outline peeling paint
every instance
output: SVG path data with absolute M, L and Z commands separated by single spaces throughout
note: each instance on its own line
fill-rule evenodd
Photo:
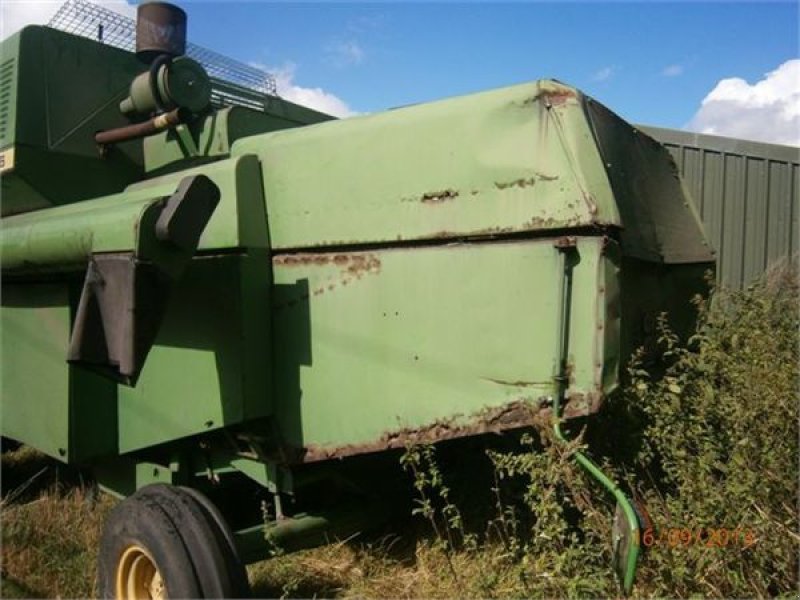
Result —
M 546 425 L 553 412 L 547 401 L 547 396 L 536 400 L 525 398 L 498 407 L 485 409 L 465 419 L 460 415 L 447 419 L 439 420 L 429 425 L 418 428 L 404 428 L 384 433 L 376 441 L 332 447 L 312 445 L 300 449 L 284 450 L 280 455 L 286 460 L 297 463 L 309 463 L 343 458 L 356 455 L 405 448 L 408 444 L 429 443 L 491 433 L 499 434 L 505 431 L 538 425 Z M 601 407 L 603 396 L 598 392 L 591 392 L 587 394 L 575 393 L 568 396 L 563 409 L 563 417 L 570 418 L 584 416 L 597 411 Z
M 598 210 L 597 204 L 595 199 L 593 195 L 587 192 L 583 192 L 583 198 L 587 205 L 590 213 L 593 216 L 597 214 Z
M 508 182 L 495 182 L 495 187 L 500 190 L 516 187 L 522 188 L 534 186 L 536 182 L 536 177 L 531 177 L 529 178 L 522 178 L 518 179 Z
M 405 448 L 409 444 L 434 442 L 487 433 L 499 433 L 503 431 L 533 425 L 539 414 L 539 406 L 527 400 L 520 400 L 499 407 L 484 410 L 467 419 L 457 417 L 437 421 L 427 426 L 419 428 L 405 428 L 385 433 L 378 439 L 372 442 L 334 447 L 309 446 L 299 451 L 297 459 L 304 463 L 341 458 L 353 455 Z
M 313 264 L 322 265 L 330 263 L 332 258 L 330 254 L 309 254 L 291 254 L 275 255 L 272 259 L 273 265 L 290 266 L 297 266 Z
M 483 229 L 472 232 L 471 235 L 495 235 L 507 233 L 515 231 L 515 227 L 501 227 L 497 226 Z
M 577 99 L 577 93 L 572 89 L 560 86 L 550 86 L 542 90 L 537 94 L 527 98 L 522 102 L 522 106 L 526 106 L 539 103 L 545 108 L 557 107 L 566 104 L 568 101 Z
M 603 403 L 604 397 L 603 393 L 595 390 L 585 394 L 581 393 L 571 393 L 568 397 L 563 410 L 563 416 L 566 418 L 572 418 L 588 416 L 597 412 L 601 407 Z
M 311 296 L 319 296 L 327 292 L 334 291 L 337 286 L 347 286 L 350 282 L 361 279 L 366 274 L 378 274 L 381 269 L 381 262 L 377 255 L 371 253 L 333 254 L 299 253 L 295 254 L 277 255 L 272 258 L 273 265 L 290 267 L 305 266 L 317 266 L 334 265 L 339 268 L 341 278 L 337 281 L 321 285 L 313 290 L 310 294 L 306 294 L 282 304 L 272 305 L 276 309 L 281 309 L 287 306 L 291 307 L 303 301 L 307 301 Z
M 370 273 L 374 274 L 379 272 L 381 268 L 381 261 L 375 254 L 354 254 L 349 256 L 349 260 L 344 263 L 336 263 L 339 264 L 347 264 L 344 268 L 344 273 L 360 278 L 365 274 Z
M 500 190 L 503 190 L 511 188 L 522 188 L 531 187 L 535 185 L 537 181 L 542 181 L 549 182 L 558 180 L 559 176 L 554 176 L 541 173 L 535 173 L 533 176 L 525 178 L 520 178 L 506 182 L 495 182 L 495 187 Z
M 548 217 L 545 218 L 541 217 L 535 216 L 523 224 L 523 228 L 528 229 L 550 229 L 565 226 L 564 222 Z
M 273 265 L 291 267 L 313 265 L 320 266 L 334 264 L 342 269 L 342 275 L 359 277 L 365 273 L 376 273 L 380 271 L 381 262 L 377 255 L 360 253 L 342 254 L 297 253 L 299 254 L 292 254 L 277 255 L 272 258 Z
M 436 192 L 429 192 L 422 195 L 420 199 L 421 202 L 427 204 L 436 204 L 451 200 L 459 196 L 457 191 L 450 189 Z
M 574 385 L 576 380 L 575 375 L 575 364 L 574 357 L 570 356 L 565 367 L 565 371 L 564 374 L 567 379 L 567 381 L 570 386 Z
M 548 108 L 552 106 L 561 106 L 565 104 L 569 101 L 577 98 L 576 92 L 567 88 L 561 88 L 557 90 L 546 90 L 541 92 L 537 98 L 542 100 L 542 101 Z
M 562 236 L 555 240 L 554 247 L 561 249 L 574 248 L 577 246 L 577 238 L 574 236 Z
M 495 383 L 499 385 L 517 387 L 549 386 L 553 385 L 553 381 L 524 381 L 522 380 L 512 381 L 489 377 L 482 377 L 481 379 Z

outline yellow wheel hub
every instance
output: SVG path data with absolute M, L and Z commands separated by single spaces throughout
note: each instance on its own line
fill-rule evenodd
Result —
M 115 595 L 118 600 L 137 600 L 144 599 L 163 600 L 167 597 L 164 582 L 155 562 L 147 551 L 136 545 L 131 545 L 124 550 L 117 565 Z

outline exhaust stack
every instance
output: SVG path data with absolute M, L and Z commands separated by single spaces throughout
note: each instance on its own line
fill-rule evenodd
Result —
M 173 58 L 183 55 L 186 51 L 187 14 L 180 7 L 164 2 L 153 1 L 140 4 L 137 9 L 136 36 L 136 54 L 141 61 L 149 65 L 160 55 L 168 55 Z

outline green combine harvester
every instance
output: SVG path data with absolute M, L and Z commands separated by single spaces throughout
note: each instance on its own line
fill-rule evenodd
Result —
M 341 121 L 272 96 L 257 96 L 262 107 L 222 106 L 219 98 L 254 97 L 252 92 L 218 80 L 185 54 L 186 14 L 170 4 L 151 2 L 138 7 L 136 54 L 47 27 L 28 27 L 3 42 L 0 73 L 0 155 L 2 159 L 2 434 L 62 461 L 91 469 L 101 488 L 123 499 L 106 523 L 99 554 L 99 592 L 106 598 L 240 597 L 250 592 L 243 565 L 280 550 L 291 551 L 371 526 L 387 513 L 388 498 L 375 493 L 381 472 L 407 445 L 511 432 L 548 417 L 562 441 L 561 420 L 596 414 L 619 385 L 620 370 L 633 349 L 646 342 L 661 310 L 682 316 L 715 259 L 667 150 L 576 89 L 550 79 Z M 638 516 L 622 492 L 583 454 L 575 458 L 617 498 L 615 552 L 624 591 L 633 584 L 638 549 Z

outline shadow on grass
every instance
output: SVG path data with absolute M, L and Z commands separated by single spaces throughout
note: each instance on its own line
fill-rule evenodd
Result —
M 78 487 L 90 488 L 94 485 L 90 477 L 82 471 L 67 465 L 27 446 L 20 446 L 15 449 L 3 452 L 0 462 L 0 501 L 2 505 L 27 503 L 39 498 L 43 492 L 57 490 L 63 493 Z
M 44 598 L 46 596 L 35 592 L 27 588 L 14 580 L 3 573 L 0 577 L 0 597 L 6 599 Z
M 346 595 L 359 594 L 359 583 L 379 572 L 384 573 L 394 569 L 400 570 L 415 566 L 417 544 L 428 535 L 416 520 L 407 517 L 397 519 L 376 530 L 342 541 L 311 549 L 278 556 L 248 566 L 253 598 L 328 598 Z

